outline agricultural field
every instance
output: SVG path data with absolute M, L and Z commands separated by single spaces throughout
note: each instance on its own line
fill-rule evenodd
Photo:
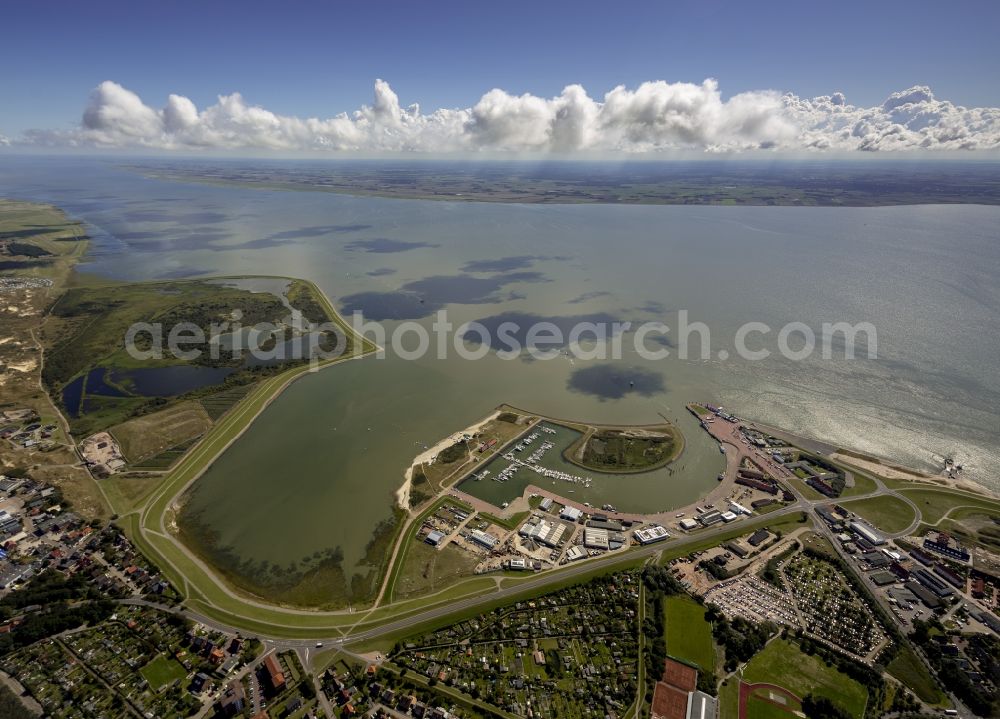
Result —
M 750 683 L 772 683 L 785 688 L 801 698 L 810 693 L 828 698 L 844 708 L 856 719 L 863 717 L 867 699 L 867 690 L 860 684 L 827 664 L 817 656 L 810 656 L 801 651 L 796 643 L 782 638 L 771 642 L 746 665 L 742 677 L 743 681 Z

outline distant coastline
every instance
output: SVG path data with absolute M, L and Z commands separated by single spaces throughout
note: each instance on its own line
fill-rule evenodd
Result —
M 428 160 L 405 163 L 344 161 L 279 168 L 250 162 L 166 162 L 129 165 L 125 168 L 155 179 L 274 190 L 327 192 L 365 197 L 486 203 L 837 207 L 876 207 L 925 204 L 967 204 L 1000 205 L 1000 163 L 940 163 L 930 166 L 895 163 L 779 163 L 774 165 L 711 162 L 631 163 L 612 171 L 592 163 L 554 163 L 538 166 L 507 162 L 485 163 L 472 168 Z

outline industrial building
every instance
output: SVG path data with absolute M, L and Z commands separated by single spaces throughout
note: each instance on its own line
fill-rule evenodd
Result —
M 751 546 L 756 548 L 762 543 L 767 540 L 770 535 L 767 529 L 759 529 L 752 534 L 747 541 Z
M 941 600 L 915 580 L 911 579 L 905 585 L 906 589 L 919 598 L 923 604 L 932 610 L 939 608 L 942 604 Z
M 552 522 L 537 516 L 531 518 L 524 523 L 519 530 L 519 535 L 550 547 L 556 547 L 560 542 L 566 530 L 565 525 L 557 522 Z
M 723 519 L 722 513 L 716 510 L 712 510 L 699 515 L 698 520 L 703 526 L 707 527 L 724 520 Z
M 947 567 L 939 564 L 933 568 L 934 573 L 938 575 L 958 589 L 964 591 L 966 586 L 966 581 L 964 577 L 959 575 Z
M 569 521 L 576 522 L 583 516 L 583 512 L 575 507 L 567 506 L 563 508 L 560 514 L 560 518 Z
M 587 551 L 582 547 L 578 545 L 572 547 L 566 552 L 565 559 L 570 562 L 586 558 L 587 556 Z
M 608 531 L 621 532 L 623 528 L 622 522 L 618 520 L 598 519 L 596 516 L 586 523 L 587 527 L 607 530 Z
M 939 598 L 943 599 L 952 596 L 954 593 L 951 587 L 925 569 L 921 568 L 912 572 L 913 578 Z
M 693 519 L 688 518 L 682 519 L 679 523 L 679 525 L 683 530 L 688 531 L 694 529 L 698 526 L 696 521 Z
M 548 511 L 551 509 L 553 502 L 552 498 L 546 497 L 541 500 L 539 507 L 542 511 Z
M 527 570 L 527 565 L 525 559 L 521 558 L 511 558 L 508 562 L 508 569 L 513 570 Z
M 428 544 L 434 546 L 438 546 L 444 538 L 445 536 L 442 532 L 437 530 L 433 530 L 427 534 L 424 541 Z
M 935 537 L 929 536 L 924 538 L 923 547 L 926 549 L 956 560 L 964 562 L 970 561 L 971 556 L 966 549 L 956 542 L 947 534 L 941 533 Z
M 863 522 L 856 520 L 852 520 L 849 525 L 851 530 L 874 546 L 880 546 L 886 544 L 886 539 L 874 529 Z
M 666 540 L 670 535 L 663 527 L 656 525 L 636 530 L 632 533 L 634 538 L 639 544 L 644 545 L 651 544 L 660 541 Z
M 724 548 L 731 552 L 740 559 L 744 559 L 749 555 L 751 550 L 738 542 L 734 541 L 724 545 Z
M 589 549 L 609 550 L 609 535 L 608 530 L 588 527 L 584 529 L 584 546 Z
M 729 499 L 729 503 L 732 511 L 737 514 L 743 514 L 748 516 L 752 515 L 751 510 L 740 504 Z
M 721 518 L 723 522 L 728 523 L 734 521 L 738 518 L 737 514 L 731 511 L 726 511 L 721 514 Z
M 469 537 L 472 541 L 489 550 L 492 550 L 499 544 L 500 540 L 490 533 L 475 529 L 470 532 Z

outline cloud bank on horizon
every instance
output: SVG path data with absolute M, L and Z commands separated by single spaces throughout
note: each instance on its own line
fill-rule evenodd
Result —
M 967 108 L 936 98 L 928 87 L 917 86 L 891 94 L 881 106 L 855 107 L 840 93 L 810 99 L 771 91 L 744 92 L 724 100 L 716 80 L 708 79 L 700 84 L 657 81 L 641 83 L 635 90 L 618 85 L 599 100 L 590 97 L 581 85 L 569 85 L 555 98 L 511 94 L 499 89 L 489 90 L 473 107 L 424 112 L 415 104 L 404 108 L 387 81 L 375 80 L 373 105 L 327 119 L 286 117 L 247 103 L 239 93 L 219 97 L 217 103 L 200 111 L 187 97 L 171 94 L 162 110 L 148 106 L 137 94 L 110 80 L 92 90 L 79 127 L 67 131 L 31 130 L 16 142 L 0 136 L 0 144 L 108 148 L 358 152 L 472 153 L 482 151 L 520 153 L 609 153 L 642 154 L 682 151 L 721 153 L 761 150 L 837 152 L 947 150 L 994 150 L 1000 148 L 1000 108 Z

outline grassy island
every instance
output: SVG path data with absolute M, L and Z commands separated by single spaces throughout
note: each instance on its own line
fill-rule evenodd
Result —
M 671 425 L 665 424 L 657 427 L 629 428 L 591 428 L 575 443 L 568 448 L 564 456 L 572 463 L 593 471 L 621 473 L 646 472 L 663 466 L 675 460 L 684 448 L 683 436 Z

